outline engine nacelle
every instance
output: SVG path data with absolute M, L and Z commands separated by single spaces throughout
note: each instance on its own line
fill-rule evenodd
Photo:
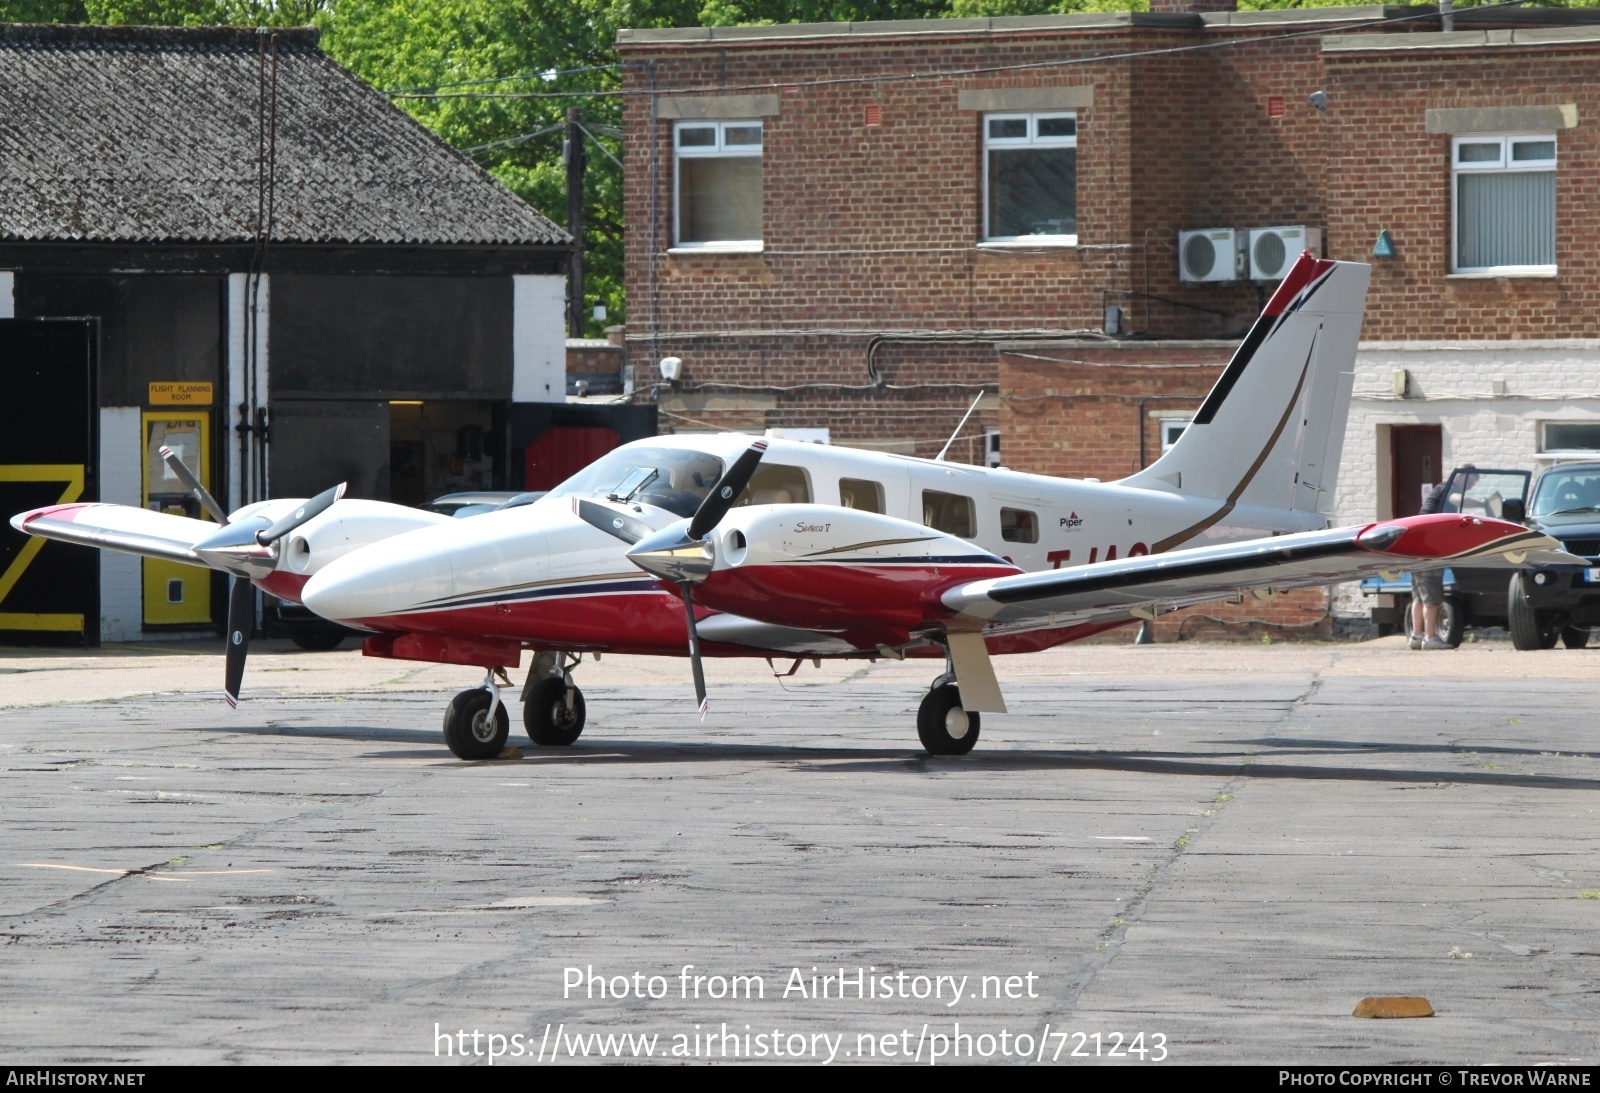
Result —
M 717 610 L 783 626 L 842 633 L 887 630 L 903 632 L 941 623 L 952 615 L 940 602 L 941 593 L 955 584 L 1023 572 L 1019 568 L 969 542 L 918 524 L 881 514 L 828 506 L 788 504 L 740 507 L 731 511 L 706 538 L 712 560 L 710 573 L 693 587 L 695 602 Z

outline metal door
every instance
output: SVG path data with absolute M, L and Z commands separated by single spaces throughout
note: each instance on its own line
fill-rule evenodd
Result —
M 96 415 L 94 352 L 96 337 L 94 320 L 8 320 L 0 320 L 0 519 L 0 641 L 30 644 L 48 641 L 99 642 L 99 563 L 97 550 L 29 537 L 9 527 L 9 517 L 31 508 L 95 499 Z

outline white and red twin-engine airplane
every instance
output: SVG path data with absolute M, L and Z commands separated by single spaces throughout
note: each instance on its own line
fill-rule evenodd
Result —
M 34 535 L 210 566 L 232 573 L 226 693 L 235 702 L 243 674 L 255 586 L 367 632 L 366 655 L 481 666 L 485 682 L 454 697 L 443 722 L 447 745 L 461 759 L 491 759 L 505 747 L 510 722 L 499 691 L 527 648 L 534 657 L 522 694 L 526 730 L 537 745 L 571 745 L 585 726 L 585 702 L 572 677 L 585 653 L 689 654 L 702 715 L 706 704 L 700 656 L 939 658 L 946 663 L 918 710 L 918 736 L 932 754 L 965 754 L 978 739 L 980 712 L 1005 711 L 989 656 L 1039 650 L 1191 604 L 1472 559 L 1474 565 L 1569 561 L 1555 541 L 1512 523 L 1448 513 L 1328 529 L 1370 268 L 1305 254 L 1281 284 L 1182 436 L 1154 465 L 1116 483 L 1078 481 L 735 434 L 666 436 L 621 446 L 533 504 L 456 521 L 382 502 L 340 500 L 341 486 L 308 501 L 274 500 L 226 514 L 174 456 L 168 462 L 221 525 L 106 503 L 54 506 L 18 515 L 12 525 Z

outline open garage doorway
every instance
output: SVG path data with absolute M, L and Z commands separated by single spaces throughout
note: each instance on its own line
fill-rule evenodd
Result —
M 505 478 L 504 455 L 504 413 L 500 404 L 484 401 L 452 400 L 398 400 L 389 402 L 389 499 L 400 504 L 419 506 L 443 494 L 503 488 Z

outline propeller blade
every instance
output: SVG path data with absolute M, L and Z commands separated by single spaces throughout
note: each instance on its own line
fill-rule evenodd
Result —
M 574 508 L 579 517 L 593 526 L 612 535 L 630 545 L 651 534 L 654 529 L 643 522 L 618 512 L 614 509 L 589 500 L 578 499 Z
M 687 581 L 679 585 L 685 606 L 689 649 L 699 714 L 702 721 L 706 718 L 708 711 L 708 701 L 701 657 L 699 639 L 692 600 L 691 587 Z
M 739 457 L 702 502 L 692 519 L 687 534 L 692 539 L 700 539 L 717 526 L 732 506 L 734 501 L 749 483 L 767 448 L 765 440 L 757 440 Z
M 268 545 L 321 513 L 343 497 L 347 484 L 342 483 L 316 495 L 288 515 L 276 521 L 266 528 L 256 534 L 256 541 L 262 546 Z
M 254 619 L 254 587 L 247 578 L 231 577 L 226 637 L 225 698 L 231 707 L 237 707 Z
M 217 522 L 226 526 L 229 522 L 228 514 L 182 461 L 176 452 L 169 447 L 164 446 L 159 449 L 159 453 L 171 471 L 187 489 L 191 491 L 206 512 Z

